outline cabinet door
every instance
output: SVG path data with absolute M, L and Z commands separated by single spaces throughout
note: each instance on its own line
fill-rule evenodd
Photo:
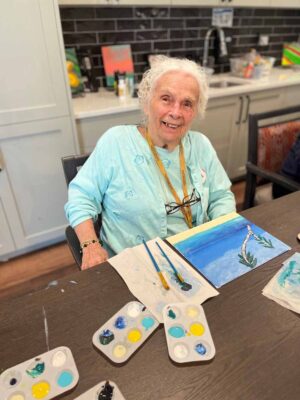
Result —
M 90 153 L 94 148 L 98 140 L 103 133 L 110 128 L 114 126 L 127 124 L 131 124 L 135 125 L 141 122 L 141 111 L 131 111 L 129 112 L 122 112 L 122 113 L 106 115 L 81 119 L 76 120 L 77 133 L 78 135 L 79 149 L 80 153 Z
M 238 96 L 231 96 L 217 99 L 209 99 L 207 110 L 204 120 L 196 121 L 192 124 L 192 129 L 199 131 L 206 135 L 210 139 L 225 170 L 228 171 L 228 158 L 229 154 L 231 137 L 233 132 L 236 128 L 236 120 L 237 118 L 236 111 L 238 107 Z
M 68 114 L 68 99 L 66 79 L 65 64 L 60 48 L 61 40 L 61 30 L 56 0 L 11 0 L 1 1 L 0 10 L 0 32 L 1 66 L 0 126 L 62 116 Z
M 171 0 L 171 5 L 178 6 L 218 6 L 220 0 L 185 0 L 187 1 L 181 0 Z
M 299 106 L 300 104 L 300 85 L 295 85 L 297 86 L 289 86 L 283 89 L 282 102 L 282 108 L 284 108 L 292 106 Z
M 0 174 L 0 260 L 3 255 L 13 252 L 15 250 L 15 246 L 12 233 L 10 226 L 10 222 L 12 223 L 9 218 L 9 210 L 7 210 L 5 206 L 9 205 L 11 211 L 14 206 L 14 202 L 10 190 L 5 171 L 4 166 L 2 166 Z
M 13 233 L 17 249 L 21 249 L 50 241 L 57 241 L 64 238 L 64 229 L 67 223 L 64 213 L 64 205 L 67 199 L 67 190 L 60 158 L 75 153 L 75 147 L 72 132 L 71 120 L 68 116 L 62 118 L 17 125 L 10 127 L 10 134 L 0 142 L 6 172 L 16 206 L 16 210 L 10 218 L 14 218 L 19 221 L 13 224 Z M 10 208 L 9 203 L 4 206 Z
M 270 0 L 271 4 L 272 7 L 281 8 L 300 8 L 300 1 L 298 0 L 284 0 L 286 1 L 278 0 Z
M 258 113 L 275 110 L 281 108 L 281 100 L 282 92 L 279 88 L 278 90 L 271 90 L 244 95 L 243 98 L 244 104 L 241 122 L 240 123 L 232 137 L 230 148 L 229 173 L 232 179 L 241 177 L 245 175 L 246 171 L 245 165 L 247 160 L 248 150 L 248 115 Z
M 219 0 L 219 5 L 230 7 L 238 7 L 242 6 L 249 7 L 257 7 L 255 6 L 262 7 L 266 7 L 270 6 L 272 0 Z

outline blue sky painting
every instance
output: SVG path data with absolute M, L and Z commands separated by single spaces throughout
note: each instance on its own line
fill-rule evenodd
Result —
M 177 242 L 176 240 L 170 241 L 179 252 L 217 288 L 248 272 L 291 248 L 285 244 L 238 214 L 234 213 L 232 218 L 208 229 L 203 231 L 197 232 L 191 236 Z

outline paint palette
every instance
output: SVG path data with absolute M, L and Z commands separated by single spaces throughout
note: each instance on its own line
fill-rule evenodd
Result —
M 212 359 L 215 354 L 215 348 L 204 312 L 203 307 L 199 305 L 186 303 L 175 303 L 164 306 L 163 313 L 164 324 L 168 348 L 170 358 L 175 362 L 180 363 L 204 361 Z
M 117 313 L 95 332 L 92 340 L 94 345 L 102 352 L 113 361 L 117 363 L 122 363 L 129 359 L 130 357 L 155 330 L 158 327 L 159 323 L 143 304 L 137 301 L 133 301 L 128 303 Z
M 20 400 L 37 399 L 48 400 L 54 398 L 71 389 L 77 384 L 79 377 L 78 371 L 72 354 L 69 348 L 62 346 L 19 364 L 3 372 L 0 376 L 0 384 L 1 400 Z
M 116 384 L 112 381 L 103 381 L 87 391 L 78 397 L 77 397 L 73 400 L 125 400 L 124 396 L 122 394 Z

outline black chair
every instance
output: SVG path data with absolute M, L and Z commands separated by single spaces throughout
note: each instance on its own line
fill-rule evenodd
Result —
M 249 115 L 248 159 L 246 166 L 247 173 L 246 178 L 246 183 L 244 209 L 254 206 L 256 192 L 260 190 L 268 184 L 269 200 L 272 200 L 272 185 L 275 184 L 285 189 L 286 194 L 300 189 L 300 184 L 293 180 L 280 174 L 279 172 L 281 168 L 282 164 L 300 131 L 300 106 L 296 106 L 268 112 Z
M 62 157 L 62 163 L 65 177 L 67 185 L 68 185 L 76 175 L 78 171 L 89 157 L 89 153 L 84 155 L 77 155 Z M 67 242 L 71 252 L 80 270 L 82 260 L 82 256 L 80 248 L 80 243 L 78 238 L 74 230 L 71 226 L 67 226 L 65 231 L 66 237 Z M 97 221 L 94 224 L 95 230 L 98 236 L 100 231 L 101 223 L 101 216 L 99 216 Z

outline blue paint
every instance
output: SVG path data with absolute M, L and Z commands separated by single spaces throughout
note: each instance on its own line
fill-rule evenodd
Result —
M 127 324 L 126 325 L 126 321 L 125 317 L 121 316 L 118 316 L 116 320 L 114 326 L 119 329 L 123 329 L 125 328 Z
M 206 347 L 201 343 L 200 343 L 196 345 L 195 348 L 196 352 L 200 354 L 201 355 L 205 355 L 207 351 Z
M 62 388 L 69 386 L 73 381 L 73 374 L 71 372 L 67 371 L 63 371 L 59 376 L 57 380 L 57 384 L 61 387 L 64 387 Z
M 170 328 L 169 328 L 168 332 L 170 335 L 171 336 L 176 338 L 180 338 L 185 336 L 185 332 L 183 328 L 179 326 L 174 326 Z
M 154 324 L 154 319 L 151 317 L 145 317 L 144 319 L 143 317 L 142 323 L 143 327 L 147 330 L 146 331 L 151 328 Z

